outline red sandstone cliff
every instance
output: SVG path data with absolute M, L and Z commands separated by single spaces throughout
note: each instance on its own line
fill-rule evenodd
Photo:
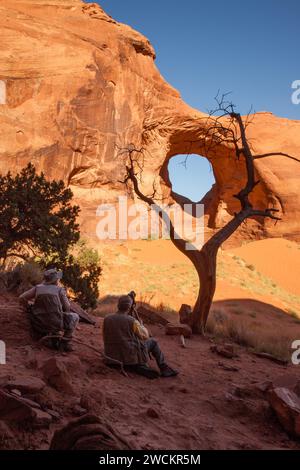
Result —
M 118 148 L 133 143 L 146 149 L 144 186 L 152 182 L 154 176 L 161 185 L 165 194 L 168 190 L 162 178 L 168 183 L 167 164 L 169 158 L 180 153 L 199 153 L 206 131 L 206 115 L 186 105 L 181 99 L 179 93 L 163 80 L 155 65 L 155 52 L 146 38 L 128 26 L 116 22 L 96 4 L 86 4 L 80 0 L 0 0 L 0 79 L 6 83 L 7 105 L 0 105 L 0 171 L 18 170 L 30 161 L 52 178 L 62 178 L 71 185 L 82 207 L 82 227 L 86 231 L 94 234 L 96 222 L 95 211 L 99 202 L 113 200 L 125 190 L 118 181 L 122 175 L 123 161 L 118 156 Z M 255 165 L 261 184 L 254 190 L 253 199 L 257 207 L 276 206 L 280 211 L 282 221 L 275 226 L 272 221 L 264 220 L 261 225 L 251 221 L 240 230 L 247 239 L 273 235 L 300 239 L 299 221 L 300 201 L 299 188 L 300 164 L 277 155 L 267 159 L 256 161 Z M 237 208 L 237 202 L 232 196 L 240 186 L 244 173 L 243 162 L 232 161 L 230 149 L 223 146 L 211 157 L 216 183 L 214 189 L 206 200 L 207 222 L 212 229 L 222 225 Z M 260 153 L 272 151 L 285 152 L 300 157 L 300 122 L 279 118 L 269 113 L 257 113 L 247 131 L 255 152 Z

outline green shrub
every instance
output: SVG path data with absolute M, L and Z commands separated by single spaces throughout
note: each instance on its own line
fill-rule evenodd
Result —
M 42 282 L 43 276 L 43 272 L 40 265 L 32 260 L 28 261 L 23 264 L 18 264 L 16 268 L 14 268 L 18 271 L 21 283 L 25 286 L 25 284 L 34 286 Z
M 5 260 L 10 256 L 17 256 L 26 260 L 35 256 L 63 257 L 70 247 L 79 240 L 79 227 L 76 220 L 80 207 L 71 204 L 73 195 L 70 189 L 65 187 L 63 181 L 48 181 L 42 173 L 38 176 L 33 165 L 29 164 L 14 177 L 10 172 L 5 175 L 0 175 L 0 259 Z
M 5 175 L 0 175 L 0 259 L 6 268 L 8 284 L 15 287 L 29 287 L 41 281 L 42 277 L 42 271 L 47 268 L 56 267 L 63 270 L 64 274 L 63 283 L 72 290 L 75 299 L 86 308 L 95 306 L 99 294 L 98 284 L 101 273 L 100 261 L 97 251 L 87 247 L 86 242 L 80 239 L 79 226 L 76 221 L 80 208 L 76 205 L 72 205 L 73 194 L 70 189 L 65 187 L 64 181 L 50 181 L 46 179 L 43 173 L 37 174 L 33 164 L 29 164 L 14 177 L 10 172 Z M 22 258 L 23 262 L 16 265 L 9 261 Z
M 63 270 L 63 277 L 62 281 L 65 286 L 70 288 L 76 301 L 80 303 L 83 308 L 95 308 L 97 304 L 97 300 L 99 296 L 99 289 L 98 285 L 102 270 L 100 263 L 100 258 L 97 251 L 88 247 L 86 241 L 81 239 L 74 247 L 72 253 L 61 263 L 56 263 L 56 267 Z

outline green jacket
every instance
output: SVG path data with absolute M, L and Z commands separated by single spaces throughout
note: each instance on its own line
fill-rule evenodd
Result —
M 109 358 L 120 361 L 125 365 L 147 364 L 148 359 L 148 355 L 143 342 L 136 335 L 133 330 L 133 326 L 135 321 L 134 318 L 127 314 L 118 312 L 113 314 L 106 316 L 104 320 L 103 328 L 104 350 L 105 354 L 108 358 L 106 363 L 110 363 Z

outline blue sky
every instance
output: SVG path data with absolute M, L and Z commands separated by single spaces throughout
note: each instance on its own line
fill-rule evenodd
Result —
M 214 97 L 219 89 L 223 92 L 232 91 L 231 98 L 241 113 L 247 113 L 252 105 L 255 111 L 270 111 L 277 115 L 294 119 L 300 119 L 300 104 L 296 105 L 291 102 L 292 89 L 291 85 L 294 80 L 300 80 L 299 39 L 300 41 L 300 0 L 253 0 L 246 2 L 235 0 L 187 0 L 183 1 L 169 0 L 100 0 L 99 3 L 105 11 L 119 21 L 128 24 L 148 37 L 155 48 L 157 56 L 156 63 L 161 73 L 168 82 L 180 91 L 183 99 L 193 107 L 205 111 L 214 107 Z M 206 159 L 190 158 L 186 171 L 182 165 L 172 161 L 169 167 L 171 180 L 175 191 L 197 200 L 209 189 L 213 180 L 213 176 Z

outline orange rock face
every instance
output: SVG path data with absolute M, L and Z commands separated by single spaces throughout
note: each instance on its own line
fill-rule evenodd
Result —
M 177 91 L 164 81 L 155 65 L 155 52 L 146 38 L 128 26 L 116 22 L 96 4 L 86 4 L 80 0 L 0 0 L 1 51 L 0 58 L 0 77 L 6 88 L 6 104 L 0 104 L 1 140 L 0 171 L 18 171 L 30 160 L 50 178 L 63 178 L 72 188 L 82 208 L 82 230 L 94 236 L 97 222 L 96 209 L 99 202 L 116 200 L 117 196 L 124 193 L 124 187 L 120 181 L 124 172 L 124 159 L 119 150 L 131 144 L 145 149 L 145 163 L 143 185 L 145 191 L 156 181 L 164 195 L 170 194 L 167 166 L 168 161 L 173 155 L 190 152 L 209 157 L 212 162 L 216 183 L 211 192 L 205 197 L 206 223 L 211 231 L 222 226 L 238 208 L 238 202 L 232 197 L 240 188 L 244 180 L 245 172 L 243 161 L 237 162 L 232 156 L 232 151 L 224 145 L 216 148 L 213 154 L 204 154 L 203 143 L 207 129 L 207 116 L 185 104 Z M 299 218 L 300 204 L 299 186 L 300 164 L 279 155 L 255 162 L 257 175 L 261 182 L 254 191 L 252 199 L 258 209 L 273 206 L 279 209 L 282 220 L 275 225 L 273 221 L 250 221 L 238 231 L 237 238 L 259 238 L 267 236 L 284 236 L 300 240 Z M 284 152 L 300 157 L 300 122 L 276 117 L 269 113 L 257 113 L 247 131 L 255 153 Z

